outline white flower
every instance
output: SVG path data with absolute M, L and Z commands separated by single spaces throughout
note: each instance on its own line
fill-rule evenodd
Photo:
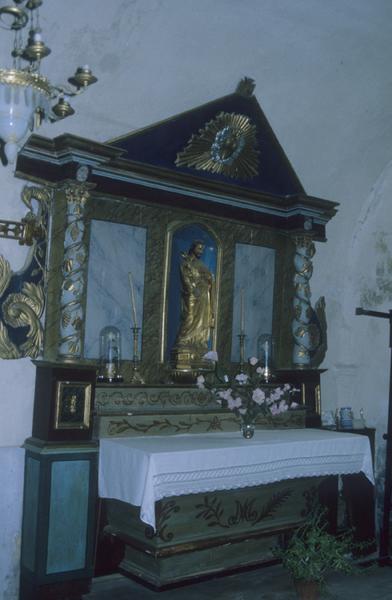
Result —
M 258 362 L 258 359 L 255 357 L 251 357 L 250 359 L 249 357 L 249 362 L 251 366 L 255 366 Z
M 203 375 L 200 375 L 197 377 L 196 384 L 199 389 L 205 389 L 204 382 L 205 384 L 205 379 Z
M 256 372 L 261 375 L 265 374 L 264 373 L 264 368 L 263 368 L 260 366 L 256 368 Z
M 218 356 L 217 352 L 213 351 L 210 351 L 205 354 L 204 354 L 202 358 L 206 360 L 209 360 L 214 362 L 218 362 Z
M 296 408 L 300 405 L 298 403 L 294 402 L 292 402 L 290 406 L 290 408 Z
M 248 379 L 248 375 L 243 373 L 241 373 L 236 375 L 235 380 L 239 382 L 240 383 L 246 383 Z

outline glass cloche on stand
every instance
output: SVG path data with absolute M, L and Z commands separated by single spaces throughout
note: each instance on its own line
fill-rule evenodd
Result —
M 121 333 L 118 328 L 111 326 L 107 326 L 101 330 L 99 343 L 100 347 L 100 362 L 98 378 L 98 382 L 109 383 L 119 383 L 123 381 L 123 378 L 121 374 Z

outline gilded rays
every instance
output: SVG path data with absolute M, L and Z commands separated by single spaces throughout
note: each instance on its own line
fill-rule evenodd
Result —
M 178 153 L 175 163 L 178 166 L 192 167 L 199 170 L 243 180 L 250 179 L 258 175 L 259 159 L 259 152 L 257 148 L 256 127 L 247 116 L 239 114 L 221 112 L 201 129 L 191 137 L 183 151 Z

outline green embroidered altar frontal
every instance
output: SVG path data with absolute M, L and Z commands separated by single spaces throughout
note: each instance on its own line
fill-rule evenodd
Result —
M 125 543 L 125 554 L 120 566 L 123 571 L 138 577 L 155 586 L 160 587 L 177 582 L 212 574 L 269 562 L 273 559 L 272 547 L 283 542 L 286 536 L 302 523 L 314 499 L 319 497 L 321 502 L 327 505 L 333 520 L 336 509 L 337 477 L 311 477 L 278 482 L 261 486 L 199 494 L 193 494 L 162 499 L 156 503 L 157 527 L 155 532 L 139 519 L 139 508 L 117 500 L 104 500 L 108 522 L 106 532 L 117 536 Z

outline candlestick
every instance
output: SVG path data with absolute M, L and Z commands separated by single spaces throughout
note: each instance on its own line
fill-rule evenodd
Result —
M 140 327 L 132 327 L 133 341 L 133 354 L 132 367 L 132 371 L 130 379 L 130 383 L 138 385 L 144 384 L 144 381 L 142 377 L 139 372 L 140 361 L 139 348 L 138 350 L 139 342 L 139 337 Z
M 239 340 L 240 352 L 240 373 L 244 373 L 244 357 L 245 341 L 246 335 L 242 333 L 241 332 L 238 336 Z
M 130 289 L 131 305 L 132 312 L 133 322 L 135 328 L 137 327 L 136 306 L 135 300 L 134 289 L 132 274 L 131 272 L 128 273 Z
M 244 301 L 244 290 L 242 287 L 240 290 L 240 334 L 243 335 L 245 330 L 245 320 Z

